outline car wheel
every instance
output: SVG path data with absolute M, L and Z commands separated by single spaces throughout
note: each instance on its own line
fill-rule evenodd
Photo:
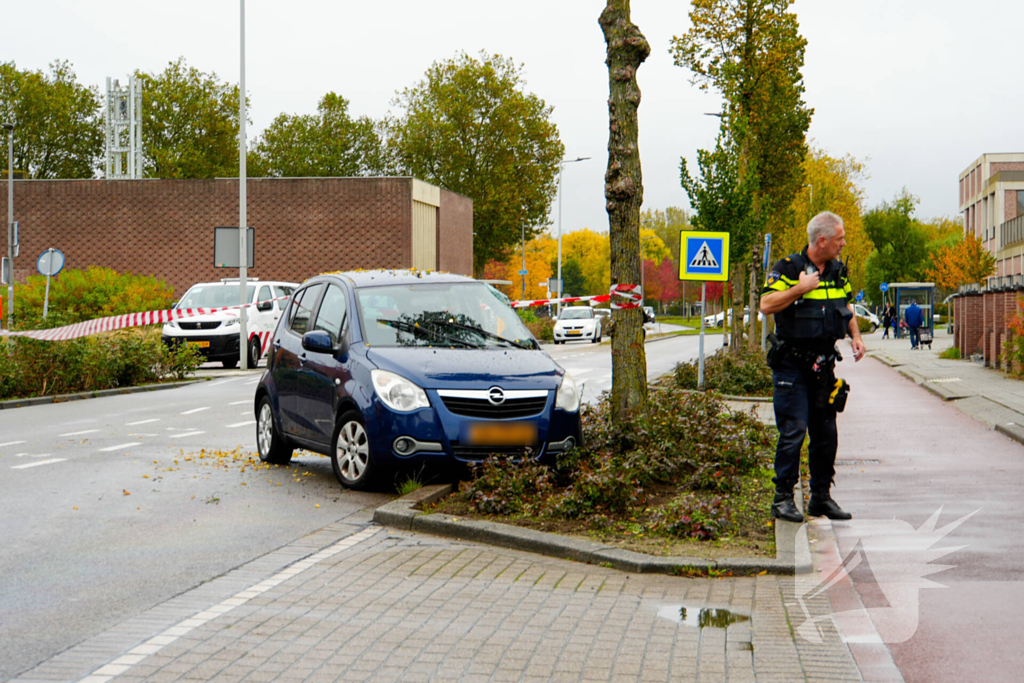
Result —
M 263 397 L 260 404 L 257 423 L 257 441 L 258 453 L 261 461 L 278 465 L 286 465 L 291 461 L 293 450 L 276 430 L 273 418 L 273 411 L 269 397 Z
M 232 369 L 236 367 L 239 362 L 239 358 L 235 357 L 231 357 L 233 358 L 223 359 L 222 362 L 223 367 L 227 369 Z
M 256 368 L 262 354 L 262 346 L 258 337 L 254 337 L 249 341 L 248 352 L 248 369 Z
M 871 324 L 871 328 L 870 330 L 872 333 L 876 331 L 878 327 L 878 324 L 873 323 Z
M 370 452 L 368 438 L 362 419 L 357 411 L 351 410 L 341 415 L 334 433 L 331 455 L 332 468 L 338 480 L 344 487 L 354 489 L 365 489 L 370 486 L 374 472 L 374 463 Z

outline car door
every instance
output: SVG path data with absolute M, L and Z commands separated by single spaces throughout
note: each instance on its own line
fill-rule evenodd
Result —
M 283 431 L 287 434 L 298 435 L 296 393 L 298 389 L 299 372 L 304 359 L 305 352 L 301 344 L 302 335 L 308 330 L 313 316 L 313 312 L 324 287 L 324 283 L 317 283 L 299 290 L 292 298 L 285 321 L 278 326 L 273 345 L 274 360 L 271 373 L 278 391 L 279 406 Z
M 306 351 L 304 362 L 300 363 L 298 386 L 296 394 L 298 435 L 316 442 L 329 445 L 333 437 L 334 422 L 338 396 L 350 385 L 351 373 L 349 355 L 339 357 L 335 354 Z M 327 287 L 319 305 L 316 317 L 309 330 L 325 331 L 330 335 L 333 346 L 337 347 L 347 329 L 349 305 L 345 288 L 332 282 Z

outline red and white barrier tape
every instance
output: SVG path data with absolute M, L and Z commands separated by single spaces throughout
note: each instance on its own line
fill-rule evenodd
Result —
M 247 304 L 214 308 L 173 309 L 158 311 L 151 311 L 100 318 L 51 329 L 18 331 L 0 330 L 0 336 L 18 336 L 47 341 L 68 340 L 100 333 L 140 326 L 159 324 L 224 311 L 245 308 L 268 302 L 286 299 L 290 297 L 278 297 L 273 299 Z M 253 333 L 250 337 L 259 334 L 264 350 L 271 333 Z
M 553 304 L 562 304 L 586 301 L 593 303 L 603 303 L 611 300 L 611 309 L 626 309 L 639 307 L 642 297 L 642 291 L 640 285 L 613 285 L 610 289 L 609 294 L 579 297 L 570 297 L 551 299 L 515 301 L 511 304 L 514 309 Z M 617 300 L 624 299 L 624 301 Z

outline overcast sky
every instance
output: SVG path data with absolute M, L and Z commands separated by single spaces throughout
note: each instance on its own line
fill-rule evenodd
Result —
M 524 64 L 527 88 L 551 104 L 569 159 L 587 155 L 593 159 L 565 167 L 563 229 L 607 229 L 602 178 L 606 163 L 608 85 L 603 37 L 597 19 L 604 4 L 598 0 L 520 0 L 500 3 L 475 0 L 247 1 L 247 83 L 256 135 L 280 112 L 311 113 L 324 92 L 335 91 L 350 100 L 352 113 L 380 118 L 387 112 L 395 91 L 417 82 L 431 63 L 462 51 L 499 53 Z M 849 154 L 865 162 L 870 177 L 863 182 L 869 208 L 906 187 L 921 199 L 919 217 L 956 214 L 958 173 L 984 152 L 1020 152 L 1018 125 L 1022 91 L 1013 64 L 1018 52 L 1013 29 L 1024 25 L 1024 2 L 977 0 L 969 5 L 957 0 L 799 0 L 793 5 L 808 43 L 805 69 L 806 101 L 815 111 L 808 137 L 834 156 Z M 103 86 L 106 76 L 125 78 L 132 70 L 159 71 L 181 55 L 193 66 L 235 83 L 239 75 L 239 2 L 224 0 L 145 2 L 137 0 L 34 0 L 6 3 L 0 60 L 14 60 L 19 68 L 44 69 L 53 59 L 71 60 L 81 82 Z M 718 98 L 689 85 L 689 72 L 672 64 L 668 40 L 688 29 L 688 1 L 632 0 L 633 19 L 652 45 L 652 55 L 637 73 L 643 96 L 639 115 L 646 209 L 689 205 L 677 177 L 681 155 L 693 166 L 697 149 L 713 147 L 718 120 L 703 114 L 720 110 Z

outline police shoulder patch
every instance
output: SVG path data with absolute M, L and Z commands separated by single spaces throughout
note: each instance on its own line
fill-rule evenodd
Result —
M 767 281 L 767 285 L 771 285 L 777 282 L 781 278 L 781 274 L 776 271 L 772 271 L 769 275 Z

